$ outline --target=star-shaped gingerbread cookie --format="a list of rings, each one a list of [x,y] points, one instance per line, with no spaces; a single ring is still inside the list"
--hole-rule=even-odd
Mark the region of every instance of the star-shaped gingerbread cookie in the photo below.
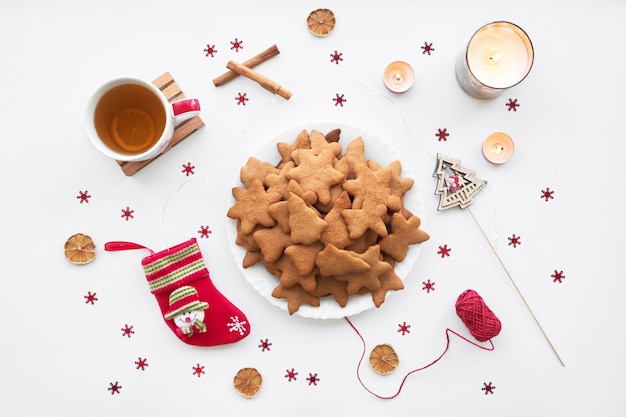
[[[289,179],[293,179],[297,181],[304,191],[313,191],[317,194],[318,200],[321,204],[327,204],[331,201],[330,187],[344,180],[344,174],[337,170],[333,167],[334,155],[332,150],[327,148],[321,151],[319,155],[315,155],[312,150],[300,150],[296,151],[298,165],[289,171],[287,175]]]
[[[241,220],[241,233],[248,234],[252,232],[255,226],[259,224],[263,226],[270,227],[274,225],[275,221],[267,211],[269,206],[281,200],[281,194],[273,192],[266,192],[263,184],[259,178],[252,178],[248,188],[236,187],[232,188],[232,194],[235,199],[235,204],[228,209],[227,217]]]

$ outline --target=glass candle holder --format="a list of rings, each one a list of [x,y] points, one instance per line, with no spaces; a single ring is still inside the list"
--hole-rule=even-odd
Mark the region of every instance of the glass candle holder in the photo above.
[[[473,97],[483,99],[495,98],[508,89],[518,84],[525,79],[532,67],[534,59],[534,50],[531,40],[524,30],[512,23],[503,21],[496,21],[483,26],[474,33],[465,49],[459,56],[456,63],[455,71],[457,82],[466,93]]]
[[[490,162],[494,164],[501,164],[507,162],[512,157],[514,150],[514,143],[510,136],[501,132],[497,132],[488,136],[483,143],[482,148],[482,152],[485,158]]]
[[[412,68],[408,63],[401,61],[394,61],[385,68],[383,81],[384,81],[386,87],[391,91],[395,93],[402,93],[411,88],[414,82],[414,72]]]

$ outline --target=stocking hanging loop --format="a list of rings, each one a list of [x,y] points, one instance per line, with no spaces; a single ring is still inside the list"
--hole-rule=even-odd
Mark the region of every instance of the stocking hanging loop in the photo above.
[[[104,243],[104,249],[107,251],[119,251],[128,250],[141,249],[145,249],[149,251],[152,256],[156,252],[142,245],[136,243],[124,241],[112,241]]]

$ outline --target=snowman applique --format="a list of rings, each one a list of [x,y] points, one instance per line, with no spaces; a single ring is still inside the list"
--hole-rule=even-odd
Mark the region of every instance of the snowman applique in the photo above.
[[[172,320],[177,327],[175,332],[182,340],[191,337],[195,334],[207,332],[207,326],[204,322],[205,316],[205,310],[209,308],[209,304],[199,300],[198,293],[194,287],[188,286],[184,286],[173,291],[169,297],[169,308],[164,315],[165,320]]]

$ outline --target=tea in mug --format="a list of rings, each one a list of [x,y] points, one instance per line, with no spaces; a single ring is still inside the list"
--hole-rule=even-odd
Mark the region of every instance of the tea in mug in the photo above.
[[[94,119],[95,128],[102,141],[111,149],[117,152],[127,154],[139,154],[145,152],[155,145],[163,133],[166,122],[166,114],[161,101],[155,93],[143,86],[135,84],[122,84],[111,89],[102,95],[95,108]]]

